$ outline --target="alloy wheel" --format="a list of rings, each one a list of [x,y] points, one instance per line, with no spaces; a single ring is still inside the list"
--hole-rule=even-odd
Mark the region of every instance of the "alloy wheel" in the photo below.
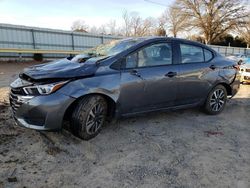
[[[216,112],[220,111],[223,107],[225,103],[225,94],[223,90],[221,89],[216,89],[213,93],[210,100],[210,106],[212,110],[212,111]]]
[[[102,105],[100,104],[96,104],[90,111],[88,117],[87,116],[86,127],[86,132],[89,134],[94,134],[100,129],[102,125],[105,120],[105,111]]]

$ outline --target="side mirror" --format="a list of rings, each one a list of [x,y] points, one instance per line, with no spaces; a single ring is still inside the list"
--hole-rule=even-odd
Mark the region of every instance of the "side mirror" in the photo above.
[[[73,56],[68,56],[67,58],[68,60],[72,60],[73,58]]]

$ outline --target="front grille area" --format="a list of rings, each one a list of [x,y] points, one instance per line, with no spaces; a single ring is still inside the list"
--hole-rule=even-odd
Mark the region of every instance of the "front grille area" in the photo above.
[[[19,100],[18,99],[18,95],[13,93],[12,90],[12,88],[9,96],[10,104],[14,114],[15,115],[17,110],[23,103]]]
[[[22,120],[31,125],[39,126],[43,126],[45,122],[46,116],[46,112],[40,111],[39,108],[27,106],[29,105],[27,103],[26,109],[28,109],[27,111],[23,111],[18,114]],[[28,101],[33,98],[33,96],[23,95],[22,96],[23,92],[22,89],[16,89],[11,88],[10,94],[9,97],[10,105],[12,109],[13,115],[16,121],[17,119],[17,112],[21,105],[25,104]]]
[[[246,72],[250,72],[250,69],[246,69]]]
[[[11,88],[11,93],[15,95],[19,95],[24,96],[26,95],[23,89],[21,88]]]

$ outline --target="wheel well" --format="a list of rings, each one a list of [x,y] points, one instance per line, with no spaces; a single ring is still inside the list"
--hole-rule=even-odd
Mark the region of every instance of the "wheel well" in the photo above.
[[[232,95],[232,89],[230,85],[225,83],[220,83],[216,85],[221,85],[225,87],[227,91],[227,95],[229,96]]]
[[[108,105],[108,119],[106,120],[110,121],[114,117],[116,108],[116,104],[114,100],[110,97],[106,95],[97,93],[92,93],[94,94],[90,94],[82,96],[76,99],[67,109],[64,115],[64,120],[70,120],[70,118],[72,115],[72,113],[79,101],[83,98],[87,96],[95,95],[99,95],[103,97],[106,101]]]

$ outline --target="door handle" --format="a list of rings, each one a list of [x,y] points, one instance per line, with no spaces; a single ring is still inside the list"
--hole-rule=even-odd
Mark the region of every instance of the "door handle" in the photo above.
[[[138,71],[134,69],[130,71],[130,74],[133,75],[140,77],[142,76],[138,73]]]
[[[213,70],[217,69],[216,68],[216,66],[215,65],[211,65],[209,68]]]
[[[167,77],[173,77],[177,75],[177,72],[168,72],[168,73],[164,75]]]

